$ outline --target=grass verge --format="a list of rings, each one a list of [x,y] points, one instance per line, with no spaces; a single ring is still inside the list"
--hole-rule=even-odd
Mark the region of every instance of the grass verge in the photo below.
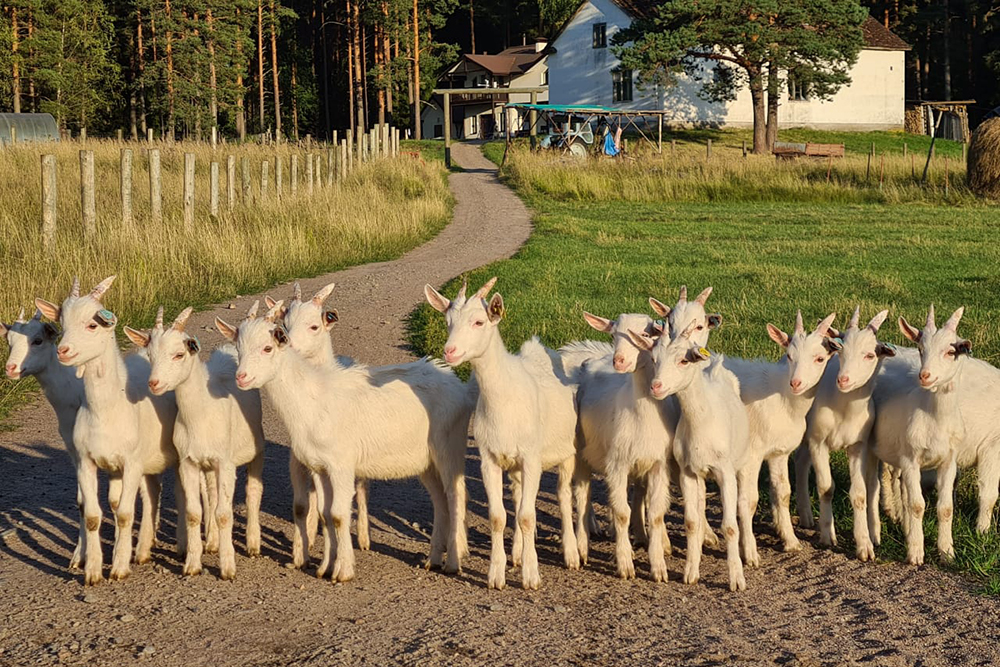
[[[294,197],[289,190],[291,147],[277,149],[285,167],[284,193],[280,201],[275,195],[272,169],[269,190],[262,195],[259,187],[260,163],[275,158],[274,149],[243,147],[234,150],[239,165],[243,156],[249,157],[254,176],[250,201],[241,201],[216,219],[209,216],[207,191],[209,161],[222,158],[223,194],[225,190],[225,156],[206,147],[196,150],[196,215],[192,231],[185,230],[181,216],[181,169],[184,147],[162,149],[164,195],[162,224],[152,222],[148,214],[148,184],[144,156],[136,155],[134,223],[122,223],[117,183],[118,146],[111,142],[93,142],[97,177],[97,226],[95,235],[84,239],[79,211],[77,146],[69,144],[11,149],[0,152],[0,175],[9,186],[0,189],[0,255],[6,258],[5,280],[0,285],[0,316],[8,323],[23,306],[30,316],[36,295],[58,302],[64,297],[75,274],[86,289],[110,273],[120,276],[107,301],[122,323],[140,327],[150,325],[160,303],[171,313],[187,305],[201,306],[297,277],[315,275],[356,264],[391,259],[433,236],[449,221],[452,201],[441,162],[404,157],[365,164],[355,169],[342,183],[316,188],[311,196],[301,179]],[[43,252],[39,227],[39,152],[55,152],[58,161],[59,225],[54,249]],[[0,420],[5,417],[35,383],[2,380],[0,384]],[[299,151],[299,179],[304,177],[305,151]]]

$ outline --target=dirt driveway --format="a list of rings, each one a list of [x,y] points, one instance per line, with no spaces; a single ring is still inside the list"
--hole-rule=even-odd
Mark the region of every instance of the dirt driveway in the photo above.
[[[0,665],[86,664],[239,665],[352,665],[356,664],[557,665],[567,664],[828,665],[863,663],[875,665],[1000,664],[997,600],[977,596],[963,580],[928,567],[860,563],[844,555],[810,547],[797,554],[782,554],[770,529],[761,527],[762,568],[747,572],[748,591],[729,594],[722,552],[707,550],[699,586],[682,585],[683,555],[682,518],[675,509],[668,518],[676,553],[668,559],[669,583],[650,583],[644,551],[637,551],[638,581],[616,580],[611,542],[597,542],[587,570],[569,573],[562,567],[553,479],[547,474],[540,497],[539,538],[542,590],[521,591],[518,570],[509,574],[510,587],[501,593],[484,589],[490,547],[485,502],[474,449],[468,463],[471,556],[458,577],[419,568],[427,550],[431,512],[428,496],[417,483],[373,483],[371,493],[372,551],[359,554],[356,581],[341,586],[289,568],[291,496],[287,472],[287,436],[273,413],[264,414],[268,439],[263,510],[263,557],[243,557],[243,523],[237,519],[237,580],[218,581],[216,558],[208,555],[203,575],[185,580],[172,550],[174,521],[172,482],[168,481],[160,537],[153,563],[136,567],[128,581],[85,590],[79,574],[66,569],[76,532],[75,480],[48,406],[39,402],[16,415],[17,428],[0,436]],[[420,301],[425,281],[437,285],[466,270],[514,253],[530,233],[529,213],[515,196],[496,181],[494,168],[473,146],[458,144],[452,156],[467,171],[450,176],[457,203],[454,222],[434,240],[395,261],[354,268],[303,282],[307,293],[332,280],[339,284],[332,298],[342,317],[334,339],[339,352],[373,364],[406,360],[401,320]],[[199,330],[217,314],[236,320],[255,295],[195,316]],[[111,523],[105,519],[105,558],[110,555]],[[218,342],[213,331],[199,332],[206,346]],[[286,297],[287,285],[270,293]]]

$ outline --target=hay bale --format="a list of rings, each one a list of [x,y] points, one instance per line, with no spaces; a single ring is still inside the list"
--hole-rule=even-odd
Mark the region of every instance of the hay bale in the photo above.
[[[980,196],[995,199],[1000,199],[1000,118],[992,118],[980,124],[971,137],[967,158],[967,171],[968,183],[971,190]]]

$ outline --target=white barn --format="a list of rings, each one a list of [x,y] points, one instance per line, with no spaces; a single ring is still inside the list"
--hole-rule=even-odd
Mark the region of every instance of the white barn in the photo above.
[[[682,75],[675,87],[640,89],[631,71],[619,71],[619,61],[611,51],[611,37],[644,13],[648,4],[643,0],[585,0],[554,40],[548,58],[550,104],[587,104],[636,109],[661,109],[672,113],[664,118],[669,124],[747,127],[754,125],[749,89],[745,86],[730,103],[705,102],[698,94],[702,83]],[[862,27],[865,44],[851,73],[851,82],[826,101],[811,97],[808,91],[790,82],[782,92],[778,114],[780,126],[838,130],[871,130],[902,129],[904,125],[905,85],[904,56],[910,46],[870,16]],[[710,77],[713,64],[705,63],[705,71]]]

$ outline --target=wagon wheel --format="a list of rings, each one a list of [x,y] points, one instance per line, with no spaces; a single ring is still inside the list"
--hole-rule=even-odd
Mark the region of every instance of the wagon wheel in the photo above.
[[[587,148],[585,143],[583,140],[576,138],[572,138],[567,142],[565,150],[574,157],[579,158],[587,158]]]

